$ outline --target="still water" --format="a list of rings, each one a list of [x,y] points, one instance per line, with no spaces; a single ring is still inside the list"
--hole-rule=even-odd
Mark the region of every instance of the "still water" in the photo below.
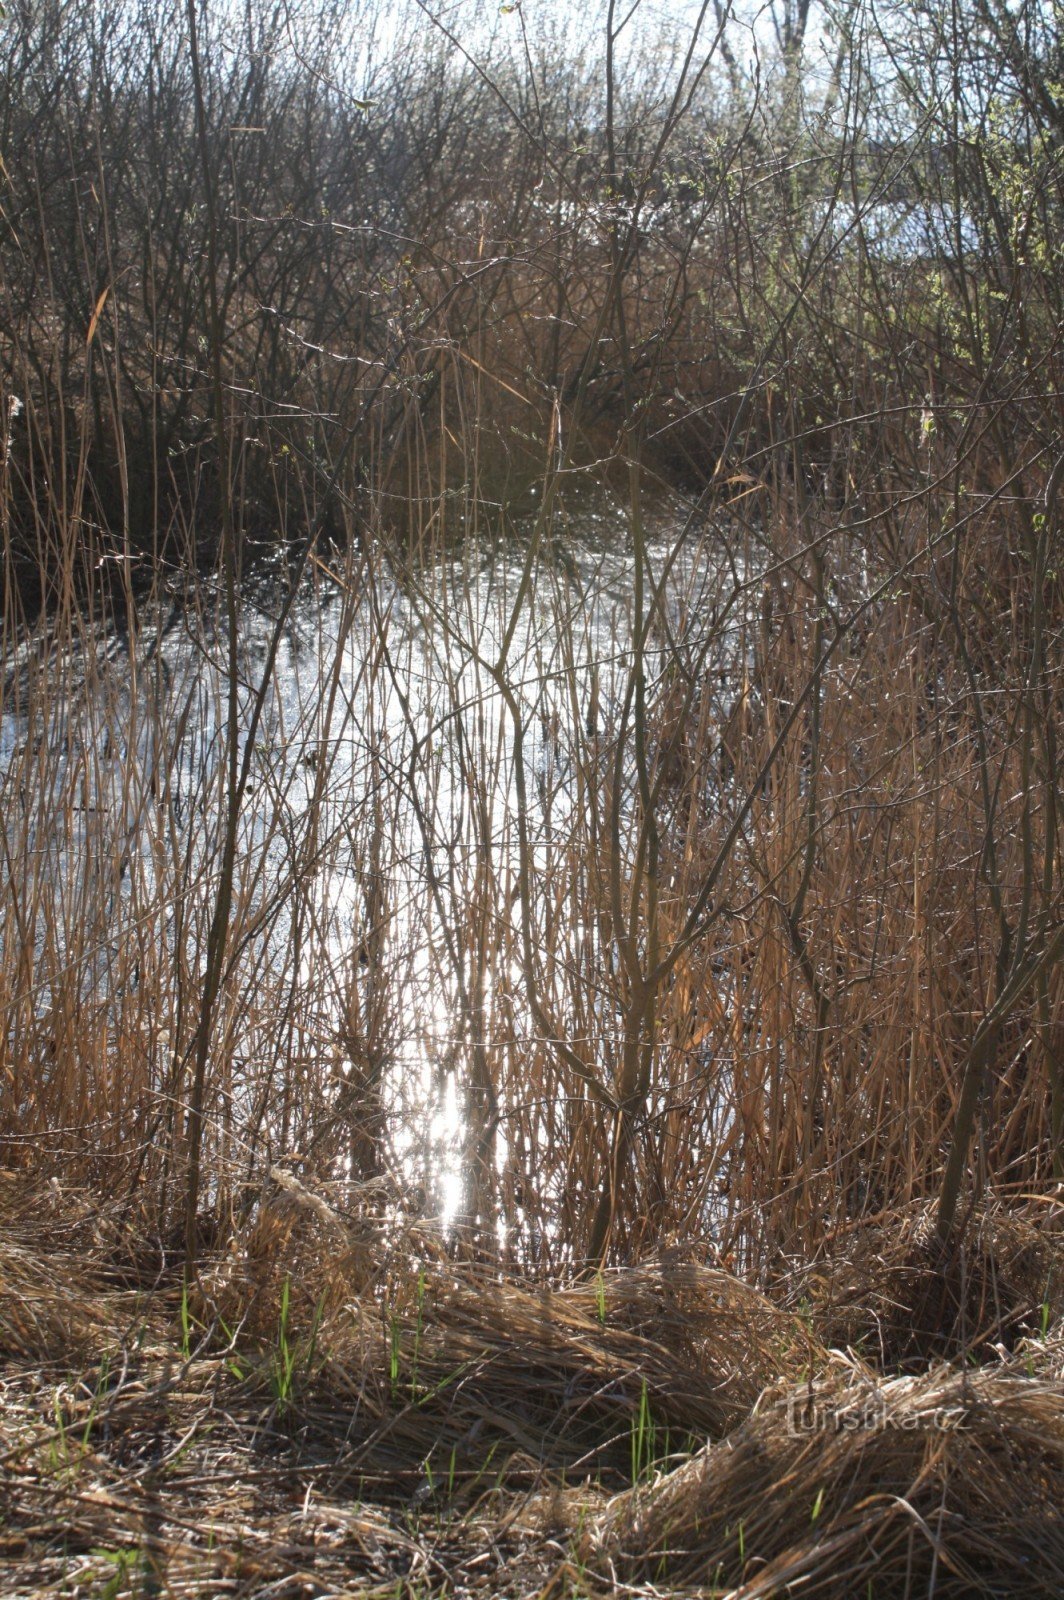
[[[635,618],[635,555],[626,511],[604,490],[568,496],[546,530],[533,513],[506,527],[486,523],[447,547],[398,561],[373,544],[313,563],[274,646],[282,588],[266,580],[247,587],[239,625],[238,726],[250,777],[241,807],[234,909],[210,1090],[213,1151],[236,1175],[282,1159],[333,1177],[392,1177],[445,1224],[468,1206],[471,1147],[481,1138],[498,1173],[513,1165],[510,1138],[519,1137],[526,1168],[530,1125],[556,1116],[545,1041],[527,1002],[530,971],[551,1015],[606,1083],[615,1067],[615,1001],[594,974],[614,970],[595,863],[612,819],[622,853],[637,799],[629,730]],[[59,1011],[93,1012],[93,1035],[127,1075],[133,1038],[147,1135],[181,1145],[182,1097],[224,828],[230,662],[217,608],[204,590],[146,606],[135,637],[93,632],[60,662],[40,639],[25,649],[6,687],[0,744],[5,802],[33,873],[7,885],[5,934],[35,926],[32,981],[14,1000],[11,1027],[36,1029],[42,1061]],[[647,518],[646,589],[663,584],[644,652],[648,699],[663,705],[668,681],[689,662],[707,676],[725,716],[739,634],[720,620],[749,553],[730,552],[677,502],[660,501]],[[31,766],[51,804],[20,802]]]

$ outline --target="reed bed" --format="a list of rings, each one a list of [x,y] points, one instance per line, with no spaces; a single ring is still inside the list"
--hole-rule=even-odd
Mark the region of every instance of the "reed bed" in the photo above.
[[[867,1219],[842,1231],[826,1242],[822,1261],[798,1263],[787,1290],[790,1304],[806,1306],[821,1340],[830,1347],[859,1349],[882,1370],[922,1371],[929,1364],[966,1355],[995,1359],[1031,1334],[1056,1324],[1064,1309],[1061,1244],[1055,1223],[1046,1226],[1043,1207],[1009,1208],[1000,1204],[978,1209],[968,1221],[960,1248],[943,1259],[930,1206],[926,1202]]]
[[[930,53],[894,104],[852,39],[818,110],[798,94],[790,56],[745,79],[725,34],[611,58],[595,37],[558,79],[550,30],[516,52],[496,36],[478,71],[444,32],[339,66],[337,13],[203,20],[199,87],[174,14],[14,7],[4,23],[21,65],[2,90],[10,223],[20,240],[0,305],[4,405],[3,878],[0,907],[4,1159],[148,1208],[166,1249],[241,1234],[275,1165],[312,1184],[389,1179],[405,1212],[435,1215],[456,1247],[550,1280],[696,1243],[762,1285],[830,1231],[939,1197],[944,1237],[970,1197],[1060,1181],[1063,1119],[1059,889],[1059,285],[1050,254],[1060,177],[1038,136],[1046,109],[1006,54],[1017,133],[946,169],[931,133],[950,48],[925,16]],[[991,84],[974,72],[965,90],[990,121]],[[866,138],[869,104],[895,140]]]
[[[517,823],[512,711],[484,661],[521,583],[518,563],[483,536],[494,577],[457,572],[427,529],[422,564],[389,572],[379,552],[359,546],[311,578],[267,684],[239,829],[223,983],[203,1083],[208,1181],[197,1203],[205,1236],[239,1234],[277,1163],[312,1184],[390,1178],[408,1212],[442,1216],[476,1249],[551,1278],[604,1255],[617,1264],[697,1239],[762,1282],[833,1230],[934,1197],[942,1177],[964,1066],[1024,927],[1035,962],[1053,925],[1056,890],[1043,830],[1054,817],[1053,709],[1041,748],[1026,689],[1023,634],[995,669],[1015,686],[1014,721],[951,652],[947,617],[924,620],[934,584],[883,594],[819,681],[816,700],[772,754],[826,636],[810,556],[766,577],[754,544],[765,524],[748,513],[692,540],[657,609],[640,739],[625,706],[631,671],[631,557],[612,552],[616,599],[594,598],[595,579],[543,558],[502,686],[519,686],[524,803]],[[138,635],[91,631],[75,646],[44,630],[21,654],[4,690],[11,741],[3,773],[10,872],[3,893],[6,1097],[0,1112],[8,1162],[98,1186],[171,1236],[187,1197],[188,1101],[203,959],[222,869],[226,678],[216,621],[201,602],[176,609],[142,604]],[[1049,967],[1001,1021],[981,1118],[979,1185],[1036,1189],[1052,1176],[1059,967]],[[816,538],[827,508],[764,492],[764,514],[784,550],[797,516]],[[268,641],[267,603],[248,600],[237,668],[249,684]],[[653,939],[670,964],[650,989],[639,975]],[[847,584],[842,535],[824,532],[821,551]],[[691,939],[690,916],[713,875],[712,913]],[[652,824],[659,842],[652,876],[638,846]],[[648,812],[634,755],[641,746],[654,801]],[[612,938],[616,926],[636,928],[626,956]]]
[[[832,17],[832,57],[810,72],[807,6],[777,6],[777,49],[724,7],[671,25],[588,16],[576,44],[511,6],[479,21],[312,1],[267,12],[13,0],[0,17],[11,66],[0,88],[5,257],[0,296],[0,1416],[9,1499],[0,1552],[18,1592],[568,1593],[1060,1593],[1060,1202],[1064,1168],[1064,932],[1060,870],[1062,662],[1061,185],[1055,34],[1045,15],[982,14],[978,57],[937,2]]]

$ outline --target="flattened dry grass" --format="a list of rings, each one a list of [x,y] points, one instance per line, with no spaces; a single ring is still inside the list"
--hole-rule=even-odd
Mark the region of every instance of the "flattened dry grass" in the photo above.
[[[5,1185],[0,1192],[0,1316],[5,1356],[0,1388],[0,1588],[14,1594],[172,1595],[495,1594],[564,1597],[612,1592],[772,1595],[1057,1595],[1064,1590],[1064,1335],[1049,1303],[1042,1325],[1008,1352],[897,1376],[824,1348],[822,1308],[788,1310],[730,1275],[678,1257],[549,1290],[452,1259],[418,1226],[386,1228],[370,1215],[337,1214],[325,1200],[282,1185],[187,1296],[174,1276],[134,1285],[139,1254],[114,1218],[77,1201],[72,1235],[58,1227],[61,1197]],[[979,1222],[1004,1279],[1008,1242],[1053,1251],[1056,1234],[1002,1214]]]
[[[1064,1384],[1032,1363],[1030,1370],[1010,1363],[977,1371],[950,1369],[885,1381],[855,1367],[823,1385],[793,1390],[759,1411],[732,1435],[648,1489],[622,1495],[610,1508],[597,1530],[594,1553],[603,1572],[743,1596],[743,1600],[800,1590],[803,1595],[1061,1595],[1064,1587]]]
[[[659,1457],[723,1435],[746,1414],[766,1381],[810,1355],[811,1341],[799,1321],[736,1279],[688,1261],[669,1261],[554,1290],[521,1285],[477,1266],[447,1260],[430,1234],[379,1227],[282,1188],[188,1295],[173,1275],[138,1290],[127,1286],[139,1255],[128,1247],[124,1281],[115,1283],[113,1228],[97,1256],[69,1250],[49,1225],[31,1245],[32,1194],[5,1191],[8,1227],[0,1228],[0,1311],[7,1361],[0,1412],[0,1456],[8,1490],[0,1563],[18,1592],[48,1592],[63,1582],[75,1593],[327,1593],[407,1583],[427,1587],[482,1586],[520,1569],[528,1593],[541,1587],[602,1491],[627,1481],[636,1426]]]
[[[328,1354],[319,1383],[329,1409],[342,1394],[370,1430],[372,1458],[422,1459],[431,1450],[446,1464],[452,1456],[465,1466],[488,1450],[520,1453],[530,1462],[579,1474],[628,1472],[634,1431],[641,1414],[664,1452],[726,1434],[748,1411],[767,1381],[809,1355],[809,1342],[798,1323],[729,1275],[686,1263],[659,1262],[649,1267],[613,1273],[605,1281],[554,1290],[530,1289],[468,1267],[427,1272],[385,1311],[361,1301],[344,1308],[326,1332]]]
[[[474,1469],[487,1453],[567,1472],[625,1474],[630,1469],[632,1429],[642,1415],[663,1452],[724,1435],[746,1415],[767,1383],[817,1362],[820,1351],[802,1321],[733,1275],[675,1255],[556,1288],[526,1283],[475,1263],[450,1261],[432,1231],[410,1227],[390,1232],[360,1219],[341,1219],[322,1201],[288,1183],[225,1260],[203,1280],[195,1309],[202,1327],[241,1329],[260,1351],[275,1347],[284,1318],[287,1338],[315,1351],[300,1407],[305,1426],[349,1450],[355,1447],[362,1467],[406,1471],[434,1454],[443,1471]]]
[[[130,1261],[123,1256],[123,1231],[111,1207],[96,1205],[83,1193],[61,1189],[58,1183],[39,1184],[0,1171],[0,1360],[69,1367],[121,1339],[137,1314],[138,1295],[128,1287]]]

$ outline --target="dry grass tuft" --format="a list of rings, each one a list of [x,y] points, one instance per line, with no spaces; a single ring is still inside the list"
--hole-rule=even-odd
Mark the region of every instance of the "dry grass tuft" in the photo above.
[[[802,1595],[1060,1595],[1064,1584],[1064,1383],[1008,1366],[977,1371],[947,1370],[877,1384],[867,1370],[851,1369],[822,1388],[795,1389],[755,1415],[739,1430],[648,1489],[625,1493],[615,1501],[596,1531],[595,1557],[604,1574],[701,1587],[747,1599],[782,1594],[800,1583]]]
[[[405,1260],[442,1249],[440,1238],[394,1217],[386,1224],[382,1215],[391,1197],[384,1182],[346,1186],[342,1213],[327,1199],[277,1167],[247,1223],[232,1236],[225,1253],[206,1264],[193,1293],[193,1308],[200,1321],[240,1325],[251,1336],[269,1339],[275,1336],[283,1294],[296,1323],[327,1317],[352,1297],[373,1296],[387,1275],[392,1259]]]
[[[390,1305],[352,1304],[322,1333],[330,1355],[322,1380],[330,1397],[345,1393],[380,1420],[372,1454],[422,1460],[433,1450],[444,1460],[454,1451],[466,1465],[488,1452],[519,1452],[537,1464],[585,1472],[630,1472],[633,1431],[643,1418],[644,1447],[663,1455],[726,1433],[751,1408],[766,1383],[813,1360],[810,1342],[799,1322],[732,1276],[686,1262],[662,1261],[561,1290],[533,1289],[473,1268],[430,1268],[393,1284]]]
[[[934,1207],[923,1203],[874,1219],[847,1232],[827,1261],[800,1273],[793,1297],[810,1305],[814,1325],[825,1346],[855,1348],[883,1369],[917,1369],[931,1362],[973,1352],[985,1354],[1011,1348],[1023,1335],[1064,1312],[1064,1241],[1055,1211],[1030,1218],[993,1206],[974,1214],[957,1246],[944,1258],[935,1233]]]
[[[110,1308],[102,1298],[99,1277],[72,1255],[45,1258],[5,1240],[0,1247],[0,1358],[45,1362],[76,1359],[104,1343],[111,1323]]]
[[[111,1209],[95,1205],[81,1192],[64,1190],[55,1182],[39,1185],[19,1175],[0,1173],[0,1358],[33,1363],[73,1363],[91,1358],[121,1337],[135,1308],[136,1294],[127,1287],[129,1275],[122,1251],[123,1233]]]

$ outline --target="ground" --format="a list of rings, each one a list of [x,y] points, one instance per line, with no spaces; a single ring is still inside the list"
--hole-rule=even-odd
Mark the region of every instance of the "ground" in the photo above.
[[[930,1267],[926,1210],[862,1231],[772,1295],[686,1254],[551,1289],[456,1260],[428,1234],[374,1229],[288,1194],[209,1260],[187,1290],[179,1266],[117,1207],[9,1175],[0,1258],[0,1446],[5,1485],[0,1514],[0,1592],[13,1595],[505,1595],[513,1597],[680,1593],[707,1595],[1054,1595],[1064,1592],[1064,1332],[1054,1274],[1064,1258],[1055,1207],[1042,1205],[1035,1216],[997,1207],[972,1221],[963,1284]]]

